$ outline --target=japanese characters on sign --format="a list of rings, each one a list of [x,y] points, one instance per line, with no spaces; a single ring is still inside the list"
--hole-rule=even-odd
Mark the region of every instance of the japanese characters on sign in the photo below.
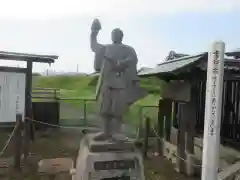
[[[212,45],[210,50],[208,54],[207,75],[206,92],[205,113],[204,134],[203,142],[202,165],[202,172],[201,176],[202,180],[218,180],[218,171],[217,171],[219,164],[219,152],[221,124],[222,100],[223,85],[224,75],[224,65],[225,61],[224,57],[225,47],[225,43],[221,41],[215,41]]]
[[[217,81],[219,77],[219,73],[218,75],[219,69],[219,51],[215,50],[217,51],[213,52],[212,72],[211,81],[210,81],[211,83],[211,116],[210,127],[209,125],[210,130],[209,132],[212,137],[215,133],[216,116],[217,102],[218,104],[217,100],[216,91]]]
[[[17,79],[17,87],[16,100],[16,114],[20,112],[19,111],[20,107],[19,108],[20,104],[20,99],[19,90],[20,92],[19,85],[19,79]]]

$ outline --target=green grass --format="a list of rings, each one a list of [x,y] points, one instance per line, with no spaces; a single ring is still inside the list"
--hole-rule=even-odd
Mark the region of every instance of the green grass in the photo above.
[[[33,79],[33,87],[48,88],[57,88],[61,89],[61,97],[68,98],[95,98],[95,89],[97,80],[96,77],[90,76],[57,76],[53,77],[35,76]],[[140,106],[153,106],[158,104],[160,89],[161,81],[156,78],[143,78],[140,82],[140,86],[147,90],[149,94],[148,96],[140,100],[134,104],[130,107],[129,112],[126,113],[125,118],[128,124],[136,125],[140,122],[139,111]],[[155,122],[157,115],[157,108],[152,107],[148,107],[143,109],[143,114],[148,114]],[[83,109],[83,101],[79,100],[67,100],[66,102],[78,108]],[[87,107],[87,113],[92,113],[96,112],[96,103],[92,102],[88,102]]]

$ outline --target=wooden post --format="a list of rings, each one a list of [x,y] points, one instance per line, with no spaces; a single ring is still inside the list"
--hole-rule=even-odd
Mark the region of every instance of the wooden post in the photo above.
[[[172,114],[173,114],[172,120],[173,124],[172,122],[172,127],[177,128],[179,127],[178,118],[177,113],[178,115],[178,103],[179,102],[175,101],[173,103],[173,110]]]
[[[30,124],[28,119],[25,119],[24,122],[24,126],[23,141],[23,149],[24,159],[26,162],[27,158],[28,154],[29,154],[30,142]]]
[[[193,176],[194,174],[194,143],[195,133],[196,115],[196,95],[195,91],[194,84],[192,84],[191,94],[191,98],[189,102],[186,102],[185,106],[184,104],[184,114],[188,114],[189,115],[185,116],[187,125],[186,132],[187,130],[186,143],[186,174],[189,176]]]
[[[28,60],[27,63],[26,80],[25,97],[25,117],[31,118],[32,112],[31,92],[32,84],[32,68],[33,62],[30,60]],[[24,146],[23,147],[24,159],[27,160],[27,157],[29,153],[30,139],[30,134],[31,122],[25,118],[24,129],[24,143],[23,141]]]
[[[166,140],[170,142],[171,133],[172,125],[172,118],[171,120],[172,115],[171,117],[172,111],[172,100],[168,99],[166,99],[164,103],[165,108],[164,108],[165,124],[164,129],[165,127],[165,134]]]
[[[158,136],[162,139],[157,138],[157,150],[159,154],[159,155],[163,155],[163,145],[164,141],[163,143],[164,129],[164,111],[163,113],[164,109],[164,100],[160,99],[159,101],[158,108],[158,124],[157,128],[158,132]]]
[[[147,158],[148,148],[148,144],[149,146],[148,140],[150,129],[150,118],[148,117],[146,117],[145,124],[145,130],[144,145],[144,150],[143,155],[144,153],[144,158]]]
[[[87,106],[85,98],[83,101],[84,101],[84,108],[83,106],[84,110],[84,126],[88,125],[87,124],[87,111],[86,113],[87,109]]]
[[[179,106],[179,125],[178,138],[177,145],[178,143],[177,150],[177,170],[182,173],[186,172],[185,171],[185,156],[186,158],[185,151],[185,141],[186,123],[186,116],[188,116],[188,114],[184,113],[184,103],[180,103]]]
[[[143,133],[143,123],[142,112],[143,108],[141,105],[139,108],[138,115],[139,119],[140,123],[139,121],[139,126],[138,139],[140,139],[142,137]]]
[[[57,100],[57,89],[52,90],[54,91],[54,100]]]
[[[14,167],[16,170],[20,170],[21,168],[21,157],[22,151],[21,153],[22,141],[21,131],[22,125],[22,116],[21,114],[17,114],[16,117],[16,128],[14,136],[15,143],[15,147],[13,148],[15,148],[14,152],[15,150],[14,161]]]
[[[188,113],[188,116],[184,116],[188,119],[186,120],[187,126],[187,145],[186,143],[187,152],[193,154],[194,152],[194,141],[195,133],[196,115],[196,95],[194,87],[193,87],[191,91],[191,98],[190,102],[186,102],[185,107],[184,113]]]

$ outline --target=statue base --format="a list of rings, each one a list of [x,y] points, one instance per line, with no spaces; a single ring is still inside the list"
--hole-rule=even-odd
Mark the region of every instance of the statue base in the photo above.
[[[82,139],[76,165],[76,180],[83,180],[87,179],[96,180],[130,180],[134,179],[139,180],[145,180],[144,173],[144,168],[142,156],[140,151],[134,147],[134,143],[129,141],[125,142],[117,142],[103,141],[101,142],[92,140],[94,136],[89,134]]]

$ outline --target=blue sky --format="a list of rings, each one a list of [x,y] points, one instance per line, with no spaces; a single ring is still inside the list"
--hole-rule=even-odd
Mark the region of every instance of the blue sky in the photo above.
[[[34,70],[40,72],[44,71],[48,68],[58,71],[76,71],[77,63],[81,72],[93,72],[93,54],[89,47],[89,36],[91,23],[94,17],[98,17],[101,21],[103,28],[99,35],[99,41],[102,43],[110,43],[110,33],[113,28],[119,27],[123,30],[125,35],[124,42],[134,47],[137,52],[139,59],[139,67],[144,66],[152,67],[163,60],[170,50],[175,50],[176,52],[193,54],[204,51],[208,51],[211,43],[215,40],[221,40],[225,42],[227,50],[232,50],[240,47],[240,38],[238,35],[240,31],[240,15],[237,11],[239,4],[237,0],[230,0],[227,4],[222,0],[214,0],[210,1],[202,0],[168,0],[165,4],[160,0],[133,0],[129,1],[123,0],[121,4],[111,3],[119,1],[102,0],[98,5],[99,1],[94,0],[84,1],[78,0],[60,1],[52,0],[50,4],[45,0],[39,1],[35,0],[40,4],[33,4],[32,1],[24,0],[15,6],[20,8],[10,9],[10,2],[15,3],[19,2],[12,0],[2,2],[6,6],[0,14],[0,20],[1,24],[0,33],[0,50],[35,53],[46,54],[55,54],[60,56],[56,63],[50,67],[48,65],[38,64],[34,66]],[[16,65],[16,62],[7,63],[1,61],[1,63],[9,65]],[[54,7],[58,4],[57,8]]]

